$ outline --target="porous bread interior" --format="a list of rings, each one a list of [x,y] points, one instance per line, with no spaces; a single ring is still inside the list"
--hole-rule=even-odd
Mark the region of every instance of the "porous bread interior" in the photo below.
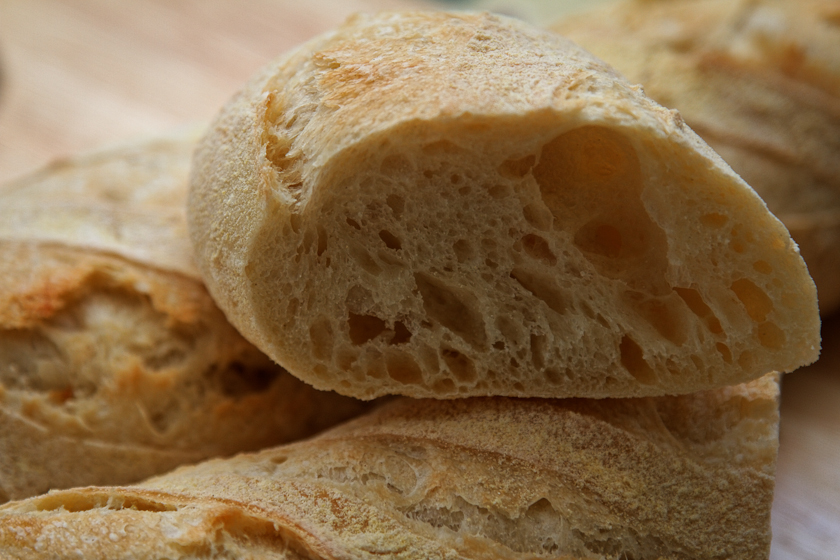
[[[361,407],[341,397],[319,393],[285,372],[235,332],[198,281],[174,273],[155,270],[115,257],[77,249],[0,241],[0,261],[7,265],[0,274],[0,297],[5,309],[0,315],[0,487],[0,501],[23,498],[55,488],[93,484],[130,483],[185,463],[303,438],[355,412]],[[132,465],[108,466],[122,455],[132,458]],[[84,458],[74,449],[62,454],[63,448],[85,448]]]
[[[782,227],[753,231],[757,224],[773,220],[751,195],[714,172],[701,156],[635,130],[567,120],[557,124],[548,111],[519,120],[459,118],[445,124],[414,122],[360,142],[317,171],[316,187],[292,207],[289,219],[268,222],[253,246],[248,269],[258,321],[281,348],[274,356],[296,374],[317,386],[368,399],[386,393],[445,398],[468,395],[625,396],[682,392],[746,380],[773,369],[790,370],[817,355],[809,336],[814,322],[793,303],[807,301],[812,286],[800,284],[804,268]],[[302,189],[280,183],[275,189]],[[268,158],[275,151],[269,135]]]
[[[144,551],[168,550],[177,559],[211,546],[218,554],[288,553],[314,558],[384,555],[399,558],[595,558],[599,559],[710,558],[756,559],[765,557],[769,548],[769,519],[778,432],[778,387],[772,375],[746,385],[678,397],[618,400],[561,400],[472,399],[449,401],[401,400],[309,441],[182,469],[145,482],[135,488],[79,490],[53,494],[0,508],[0,550],[18,530],[53,547],[77,543],[93,522],[99,530],[131,526],[134,531],[83,544],[86,550],[115,551],[143,543]]]
[[[785,224],[798,244],[817,287],[821,312],[825,317],[840,305],[840,157],[840,50],[840,34],[831,0],[808,0],[794,3],[783,0],[672,0],[657,2],[624,0],[563,18],[551,25],[551,29],[571,39],[615,67],[632,82],[643,85],[646,94],[663,105],[678,109],[691,127],[765,200],[770,210]]]

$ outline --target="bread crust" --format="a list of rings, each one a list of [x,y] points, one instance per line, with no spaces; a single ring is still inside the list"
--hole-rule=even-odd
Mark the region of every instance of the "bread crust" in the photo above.
[[[818,288],[820,311],[824,317],[840,305],[840,163],[836,155],[840,148],[840,31],[837,27],[837,3],[821,0],[797,2],[777,1],[674,0],[651,2],[630,0],[565,18],[553,24],[552,29],[575,41],[621,71],[631,82],[643,84],[646,94],[666,106],[678,109],[688,123],[754,188],[790,231],[801,251]]]
[[[186,232],[184,210],[189,162],[199,132],[190,130],[72,158],[0,188],[0,344],[0,502],[40,494],[52,488],[131,483],[186,463],[282,443],[308,435],[362,411],[362,404],[340,396],[316,391],[283,370],[241,337],[225,319],[199,280]]]
[[[218,557],[267,558],[550,558],[709,558],[755,559],[767,558],[778,423],[778,377],[771,375],[749,384],[685,396],[616,400],[556,400],[489,398],[431,401],[400,399],[308,441],[184,468],[133,487],[65,490],[0,507],[0,552],[21,559],[78,549],[87,558],[192,557],[211,552]]]
[[[224,108],[196,150],[187,215],[199,267],[216,301],[243,335],[295,375],[316,386],[363,398],[393,393],[416,397],[450,398],[481,395],[615,397],[682,393],[749,380],[772,370],[789,371],[816,358],[819,351],[819,322],[813,283],[788,233],[750,188],[672,112],[654,103],[605,65],[563,38],[490,14],[405,13],[357,17],[270,64]]]

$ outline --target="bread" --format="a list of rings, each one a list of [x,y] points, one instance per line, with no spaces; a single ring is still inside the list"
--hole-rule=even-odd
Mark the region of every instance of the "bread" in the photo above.
[[[186,463],[282,443],[311,434],[363,410],[363,403],[310,388],[270,361],[232,328],[204,290],[192,261],[184,215],[189,162],[198,134],[189,131],[164,138],[147,140],[66,160],[0,188],[0,503],[70,486],[131,483]]]
[[[818,289],[820,310],[824,316],[840,307],[840,157],[840,27],[840,11],[835,1],[813,0],[794,2],[783,0],[670,0],[653,2],[630,0],[565,18],[551,28],[573,40],[620,70],[631,81],[643,84],[646,94],[666,106],[678,109],[688,123],[752,186],[787,227],[798,244]]]
[[[770,519],[778,423],[778,386],[774,375],[749,384],[685,396],[615,400],[558,400],[487,398],[430,401],[401,399],[308,441],[183,468],[133,487],[68,489],[0,507],[0,556],[24,559],[76,554],[87,559],[170,558],[363,558],[426,559],[432,558],[743,559],[767,558],[770,541]]]
[[[650,101],[607,66],[563,38],[507,18],[487,14],[405,13],[353,17],[342,27],[278,59],[256,76],[222,111],[197,148],[188,200],[188,221],[199,267],[214,299],[241,333],[292,373],[316,387],[366,399],[385,394],[441,398],[496,395],[538,397],[624,397],[682,393],[749,380],[773,370],[789,371],[818,357],[819,321],[814,285],[789,235],[756,194],[672,112]]]

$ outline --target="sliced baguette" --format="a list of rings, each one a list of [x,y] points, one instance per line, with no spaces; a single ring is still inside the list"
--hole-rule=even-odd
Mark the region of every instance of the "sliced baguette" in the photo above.
[[[243,335],[294,374],[317,387],[363,398],[393,393],[416,397],[454,398],[467,396],[618,397],[683,393],[750,380],[773,370],[790,371],[817,358],[819,350],[819,321],[814,285],[787,231],[749,187],[672,112],[652,102],[608,67],[565,39],[507,18],[485,14],[406,13],[359,16],[272,63],[223,109],[196,151],[187,214],[199,267],[214,298]]]
[[[451,400],[398,400],[309,441],[180,469],[132,487],[70,489],[0,507],[0,555],[24,559],[77,554],[86,558],[282,558],[293,559],[362,558],[425,559],[433,558],[700,559],[763,559],[768,555],[778,422],[778,386],[774,374],[748,384],[684,396],[617,400],[558,400],[487,398]]]
[[[205,458],[274,445],[309,435],[362,410],[362,403],[312,389],[284,371],[240,336],[210,299],[195,270],[184,218],[189,162],[198,134],[189,132],[145,141],[66,160],[0,188],[0,502],[43,493],[50,489],[93,484],[126,484]]]

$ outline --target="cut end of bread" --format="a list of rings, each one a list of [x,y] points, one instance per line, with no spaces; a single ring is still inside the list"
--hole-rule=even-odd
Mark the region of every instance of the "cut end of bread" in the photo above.
[[[747,186],[671,112],[651,102],[598,61],[559,37],[490,15],[388,14],[352,20],[343,28],[278,61],[228,106],[198,152],[191,196],[193,236],[210,289],[239,330],[281,364],[313,385],[366,399],[389,393],[438,398],[484,395],[606,397],[681,393],[745,381],[773,370],[788,371],[816,359],[819,349],[819,322],[813,283],[788,233]],[[241,142],[232,156],[231,139]]]

